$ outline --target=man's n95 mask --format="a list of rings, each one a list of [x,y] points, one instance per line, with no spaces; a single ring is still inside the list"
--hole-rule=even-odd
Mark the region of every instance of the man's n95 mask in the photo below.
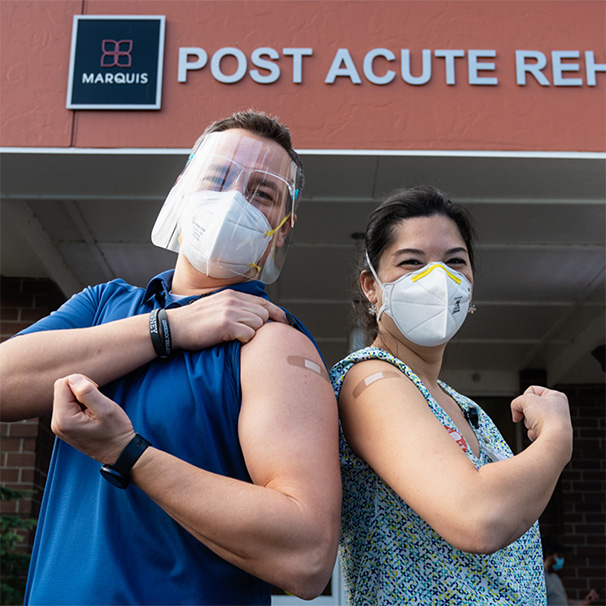
[[[441,263],[431,263],[416,271],[404,275],[393,282],[384,284],[379,279],[367,256],[367,260],[372,273],[383,292],[382,305],[377,315],[377,322],[384,312],[391,317],[402,335],[415,344],[423,346],[436,346],[448,342],[460,328],[467,316],[472,288],[470,283],[465,276]]]
[[[247,201],[239,191],[201,191],[191,196],[181,215],[181,249],[190,263],[200,272],[218,278],[228,278],[239,275],[245,275],[252,270],[258,273],[261,269],[257,264],[269,246],[275,233],[282,225],[273,230],[264,214]]]
[[[289,233],[294,221],[297,175],[297,166],[278,143],[239,129],[235,129],[206,135],[195,148],[185,169],[171,190],[154,225],[152,240],[155,245],[177,252],[181,251],[193,266],[203,274],[217,278],[245,277],[271,283],[278,277],[286,254]]]

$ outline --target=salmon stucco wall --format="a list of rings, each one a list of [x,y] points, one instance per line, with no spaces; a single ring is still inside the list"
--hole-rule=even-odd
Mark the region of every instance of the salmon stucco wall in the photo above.
[[[606,3],[592,0],[396,1],[291,0],[283,1],[138,0],[117,2],[110,0],[4,0],[0,1],[2,81],[1,144],[5,146],[48,146],[94,148],[142,147],[181,148],[190,146],[206,124],[235,110],[252,107],[276,114],[290,126],[299,149],[474,150],[570,151],[600,152],[606,150]],[[158,111],[67,110],[66,99],[73,15],[116,15],[165,15],[166,29],[162,106]],[[204,67],[191,68],[200,56],[206,59]],[[237,73],[239,67],[244,71],[232,83],[224,82]]]

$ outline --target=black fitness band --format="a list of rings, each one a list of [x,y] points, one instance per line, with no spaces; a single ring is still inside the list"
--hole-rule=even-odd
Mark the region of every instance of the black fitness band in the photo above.
[[[149,320],[149,324],[151,340],[156,354],[161,358],[166,358],[170,356],[172,351],[172,344],[169,324],[166,311],[163,309],[155,309],[150,313]]]
[[[143,453],[151,444],[144,438],[137,434],[127,445],[113,465],[105,464],[101,467],[100,472],[103,477],[113,485],[119,488],[123,489],[127,488],[130,482],[130,470]]]

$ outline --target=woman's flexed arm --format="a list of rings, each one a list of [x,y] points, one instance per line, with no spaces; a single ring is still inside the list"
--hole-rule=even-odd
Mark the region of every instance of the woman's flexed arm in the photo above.
[[[369,361],[355,365],[349,372],[339,398],[342,425],[349,444],[430,526],[452,545],[464,551],[490,553],[502,548],[522,535],[541,514],[551,495],[561,471],[569,460],[572,452],[572,432],[567,400],[563,394],[542,388],[531,388],[511,404],[514,421],[524,419],[535,441],[525,451],[509,459],[492,463],[477,469],[432,413],[418,389],[405,377],[373,382],[361,392],[354,389],[365,378],[379,371],[394,368],[383,361]]]

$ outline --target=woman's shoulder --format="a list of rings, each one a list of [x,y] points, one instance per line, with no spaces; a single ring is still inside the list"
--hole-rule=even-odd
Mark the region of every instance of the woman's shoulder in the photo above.
[[[358,350],[351,353],[333,366],[331,372],[331,377],[339,378],[344,377],[351,368],[364,362],[373,361],[381,361],[390,364],[399,368],[403,371],[410,370],[406,364],[388,352],[376,346],[370,346]]]
[[[357,398],[366,388],[377,381],[384,379],[399,379],[399,388],[411,394],[419,390],[423,392],[423,387],[422,383],[415,373],[402,361],[383,349],[374,346],[371,346],[355,351],[333,366],[330,377],[336,396],[347,393]]]
[[[370,346],[358,350],[351,353],[334,365],[330,372],[330,378],[337,397],[346,378],[352,369],[354,374],[361,372],[366,372],[372,366],[376,366],[377,361],[389,364],[397,365],[397,359],[386,351],[374,346]]]

